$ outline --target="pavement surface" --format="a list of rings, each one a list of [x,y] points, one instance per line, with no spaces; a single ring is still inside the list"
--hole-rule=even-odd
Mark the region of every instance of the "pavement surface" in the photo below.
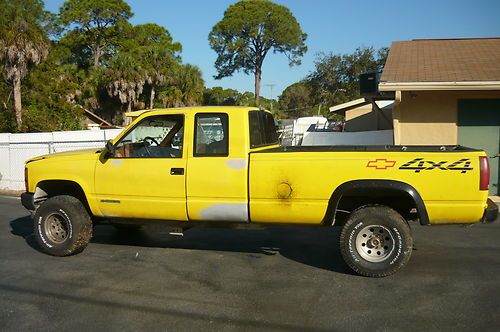
[[[111,331],[443,331],[500,331],[500,223],[469,226],[412,226],[416,246],[408,266],[395,275],[381,279],[372,279],[353,275],[342,261],[337,244],[339,230],[335,228],[272,228],[263,230],[195,229],[186,232],[184,237],[175,237],[163,232],[147,230],[124,235],[108,225],[96,226],[92,241],[83,253],[63,258],[47,256],[39,251],[32,232],[33,223],[17,198],[0,197],[0,331],[102,330]]]

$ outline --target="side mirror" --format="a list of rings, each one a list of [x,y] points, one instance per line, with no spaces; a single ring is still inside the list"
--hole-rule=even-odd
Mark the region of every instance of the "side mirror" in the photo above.
[[[116,150],[113,144],[112,140],[108,140],[105,146],[107,150],[107,157],[115,156],[114,155],[116,151]]]

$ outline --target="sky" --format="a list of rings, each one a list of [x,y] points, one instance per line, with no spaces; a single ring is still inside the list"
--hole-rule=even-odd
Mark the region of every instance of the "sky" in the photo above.
[[[423,38],[457,38],[500,37],[500,0],[353,0],[349,1],[327,0],[274,0],[289,8],[308,37],[306,41],[308,52],[303,56],[301,66],[289,67],[286,55],[269,53],[264,62],[263,68],[261,94],[267,98],[277,98],[287,86],[301,80],[314,70],[314,63],[319,53],[329,53],[340,54],[351,53],[359,46],[390,47],[392,41],[408,40]],[[254,91],[254,76],[237,73],[230,77],[219,80],[214,79],[216,54],[209,46],[208,35],[214,25],[222,19],[225,9],[235,1],[221,0],[127,0],[134,14],[130,21],[134,24],[155,23],[164,26],[170,33],[174,40],[182,44],[183,50],[181,54],[183,62],[197,65],[202,71],[206,87],[220,86],[243,91]],[[65,0],[45,0],[46,9],[56,13]]]

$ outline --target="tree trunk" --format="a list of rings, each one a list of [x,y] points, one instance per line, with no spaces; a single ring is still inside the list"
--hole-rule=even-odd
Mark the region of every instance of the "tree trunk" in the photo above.
[[[151,86],[150,103],[150,107],[148,108],[153,109],[155,94],[155,90],[154,85]]]
[[[96,46],[94,49],[94,55],[93,53],[94,63],[94,68],[98,67],[99,66],[100,54],[101,50],[100,46]]]
[[[123,120],[122,118],[122,122],[124,125],[128,125],[132,122],[131,121],[132,118],[126,115],[128,113],[132,111],[132,101],[131,101],[127,103],[127,111],[122,113]]]
[[[256,68],[255,73],[255,100],[256,106],[259,106],[260,96],[260,92],[261,74],[261,68]]]
[[[21,89],[21,79],[20,75],[16,74],[13,81],[14,85],[13,89],[14,91],[14,107],[17,125],[17,129],[20,131],[21,130],[22,122],[22,110]]]

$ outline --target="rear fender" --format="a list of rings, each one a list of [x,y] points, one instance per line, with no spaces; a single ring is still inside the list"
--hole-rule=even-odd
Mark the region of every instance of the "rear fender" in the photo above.
[[[336,188],[329,201],[328,209],[323,222],[325,224],[335,224],[336,214],[338,211],[340,201],[348,196],[366,196],[376,198],[382,198],[384,193],[390,192],[393,196],[394,194],[401,195],[406,199],[411,200],[415,207],[421,224],[424,225],[429,225],[429,219],[423,199],[414,187],[404,182],[392,180],[354,180],[344,183]]]

